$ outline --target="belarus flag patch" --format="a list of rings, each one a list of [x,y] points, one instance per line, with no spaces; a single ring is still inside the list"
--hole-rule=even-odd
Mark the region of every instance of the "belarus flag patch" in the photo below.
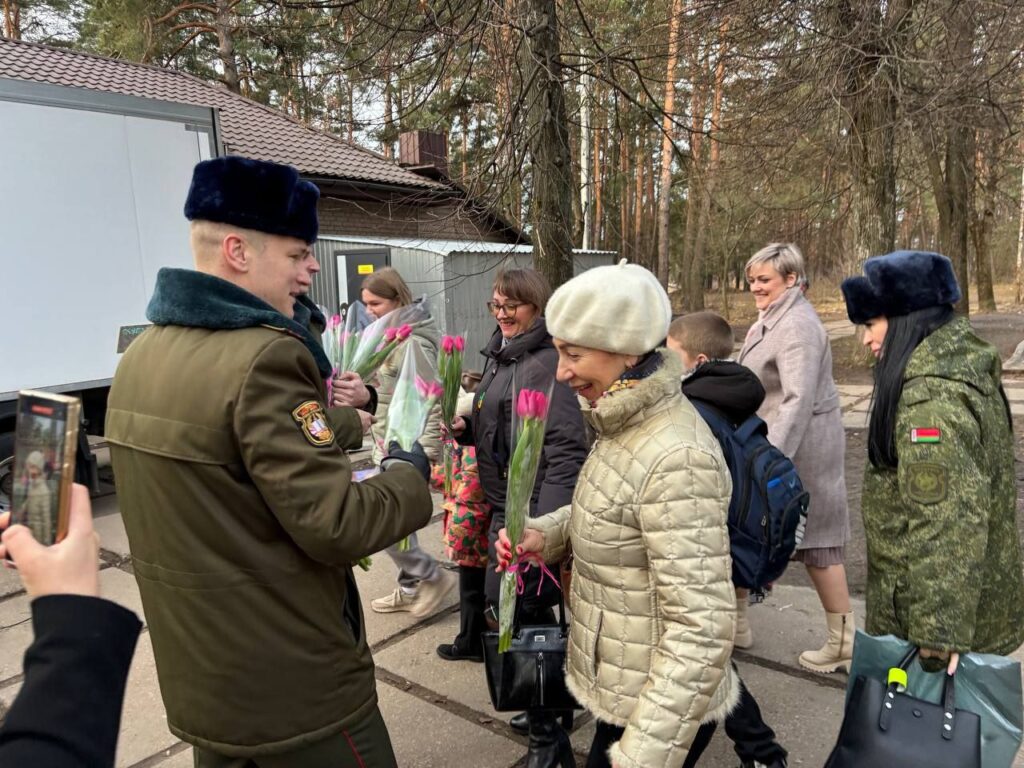
[[[913,428],[911,431],[911,443],[941,443],[941,430],[937,428]]]

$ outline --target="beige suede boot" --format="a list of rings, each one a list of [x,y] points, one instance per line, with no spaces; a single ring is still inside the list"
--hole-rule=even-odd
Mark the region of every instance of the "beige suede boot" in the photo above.
[[[737,597],[736,626],[734,641],[734,647],[740,649],[748,649],[753,646],[752,631],[748,619],[747,613],[749,605],[747,597]]]
[[[820,650],[803,652],[799,658],[800,665],[807,669],[821,673],[831,673],[842,667],[849,672],[852,661],[852,653],[856,626],[853,613],[837,614],[825,612],[828,630],[828,640]]]

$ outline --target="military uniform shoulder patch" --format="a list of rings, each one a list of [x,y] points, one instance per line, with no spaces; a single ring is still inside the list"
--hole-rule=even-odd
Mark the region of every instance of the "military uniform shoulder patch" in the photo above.
[[[911,443],[940,443],[942,440],[942,431],[938,428],[911,428]]]
[[[299,425],[305,437],[312,445],[320,447],[328,445],[334,442],[335,436],[328,422],[324,408],[319,402],[310,400],[304,402],[292,411],[292,416]]]
[[[908,465],[907,470],[907,495],[913,501],[923,504],[935,504],[944,500],[948,492],[948,471],[945,465],[931,462],[918,462]]]

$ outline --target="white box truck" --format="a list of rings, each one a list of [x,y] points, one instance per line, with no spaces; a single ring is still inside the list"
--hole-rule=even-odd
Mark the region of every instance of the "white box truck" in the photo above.
[[[33,388],[81,396],[85,431],[101,436],[109,387],[123,346],[146,324],[145,311],[160,267],[192,265],[183,205],[195,162],[221,154],[215,109],[125,96],[117,94],[0,78],[0,310],[0,507],[10,499],[17,390]]]

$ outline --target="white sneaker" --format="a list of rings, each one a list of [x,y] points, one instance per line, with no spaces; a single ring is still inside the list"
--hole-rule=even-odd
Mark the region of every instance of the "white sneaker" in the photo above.
[[[373,611],[381,614],[406,611],[412,611],[414,606],[417,602],[418,596],[418,592],[411,595],[406,594],[399,586],[391,593],[383,597],[375,599],[370,604]]]
[[[433,613],[440,605],[443,600],[456,585],[457,581],[455,577],[446,570],[438,568],[439,578],[433,581],[421,581],[418,586],[417,596],[410,609],[413,616],[417,618],[423,618]]]

